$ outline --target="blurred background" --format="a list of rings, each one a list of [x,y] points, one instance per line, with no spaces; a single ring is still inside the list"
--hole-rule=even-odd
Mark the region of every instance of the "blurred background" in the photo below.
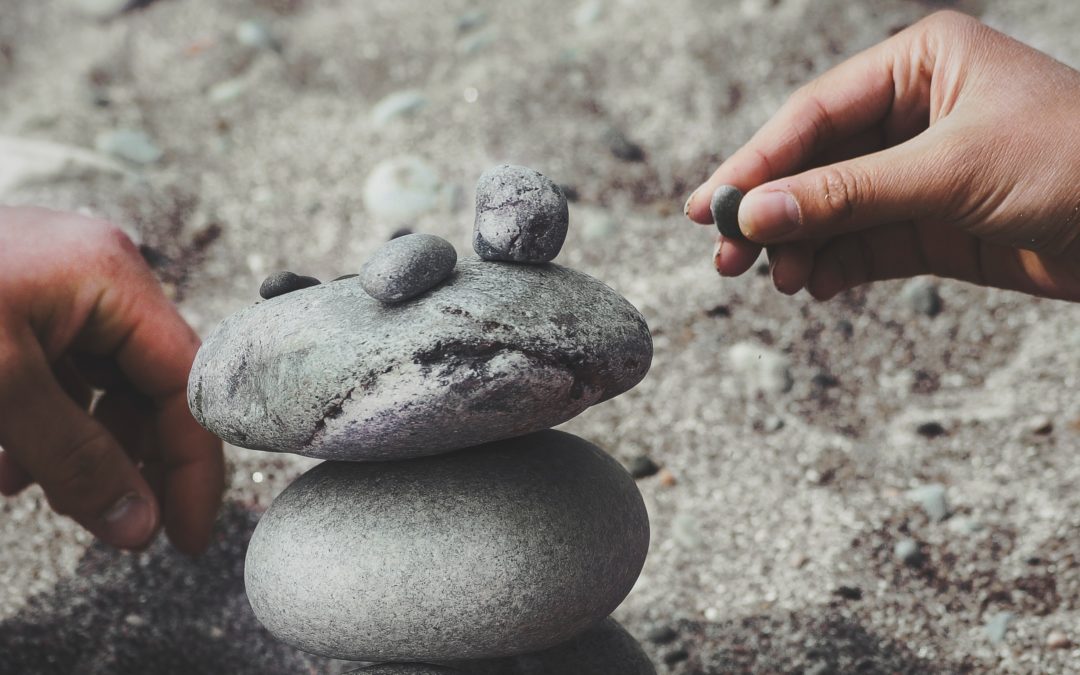
[[[263,277],[282,268],[327,279],[356,271],[373,250],[402,228],[439,234],[469,252],[475,180],[489,166],[507,161],[536,168],[563,185],[572,201],[570,234],[558,261],[602,279],[642,309],[654,334],[657,356],[643,384],[564,426],[606,449],[635,472],[650,511],[654,538],[644,573],[616,616],[643,644],[661,673],[788,672],[1077,672],[1080,664],[1080,437],[1080,307],[934,279],[880,284],[823,303],[774,291],[764,266],[739,279],[720,279],[710,266],[714,229],[691,224],[680,212],[685,197],[803,82],[942,6],[960,9],[1072,65],[1080,65],[1080,4],[1063,0],[956,2],[812,0],[157,0],[2,0],[0,11],[0,203],[44,205],[105,216],[128,230],[187,319],[204,335],[224,316],[255,300]],[[0,504],[0,673],[337,673],[346,667],[278,645],[253,619],[242,592],[242,552],[260,511],[311,462],[297,457],[228,448],[230,486],[217,541],[204,559],[188,561],[162,541],[138,555],[114,553],[50,510],[37,487]]]

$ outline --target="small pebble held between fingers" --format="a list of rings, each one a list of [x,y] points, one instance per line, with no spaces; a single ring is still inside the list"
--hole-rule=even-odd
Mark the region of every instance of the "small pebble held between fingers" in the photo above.
[[[722,185],[713,192],[710,203],[710,210],[715,224],[720,233],[726,237],[734,239],[746,239],[739,228],[738,217],[739,206],[744,194],[736,187],[729,185]]]

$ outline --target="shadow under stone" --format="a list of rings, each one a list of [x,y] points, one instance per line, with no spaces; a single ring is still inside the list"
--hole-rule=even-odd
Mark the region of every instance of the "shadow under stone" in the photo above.
[[[224,506],[213,543],[205,554],[196,560],[179,553],[161,536],[146,552],[135,554],[122,553],[96,542],[81,557],[74,576],[62,581],[49,592],[32,597],[20,612],[0,624],[0,672],[24,675],[126,675],[257,674],[261,675],[335,673],[358,664],[312,656],[279,642],[255,619],[244,592],[243,569],[246,546],[259,517],[234,503]]]

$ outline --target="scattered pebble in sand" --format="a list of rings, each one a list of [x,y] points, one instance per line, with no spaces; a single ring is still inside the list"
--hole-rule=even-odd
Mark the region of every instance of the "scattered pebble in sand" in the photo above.
[[[901,296],[909,305],[913,311],[931,317],[938,315],[942,311],[943,304],[938,289],[938,285],[930,279],[923,277],[919,277],[909,281],[901,291]]]
[[[125,623],[130,626],[135,627],[139,627],[144,626],[147,622],[145,618],[137,614],[132,613],[125,616]]]
[[[993,644],[1000,644],[1005,640],[1006,634],[1014,616],[1012,612],[1003,611],[993,615],[985,622],[984,630],[987,637]]]
[[[1072,643],[1069,637],[1065,633],[1058,631],[1053,631],[1047,635],[1046,642],[1047,649],[1067,649],[1071,647]]]
[[[481,27],[487,23],[488,15],[484,10],[470,10],[460,15],[457,20],[457,30],[461,33],[466,33]]]
[[[894,546],[894,555],[904,563],[913,566],[918,565],[922,560],[922,556],[918,544],[914,539],[906,538],[897,541]]]
[[[294,291],[321,284],[318,279],[308,276],[301,276],[289,271],[281,271],[268,276],[260,286],[259,293],[261,297],[268,300]]]
[[[672,487],[677,484],[677,480],[673,473],[666,468],[661,468],[657,475],[660,484],[665,487]]]
[[[729,185],[722,185],[713,192],[710,203],[710,210],[715,224],[720,234],[733,239],[745,239],[740,229],[738,221],[738,214],[739,206],[744,194],[736,187]]]
[[[665,653],[662,658],[665,664],[672,665],[686,661],[689,657],[689,652],[684,648],[680,647]]]
[[[428,105],[428,98],[423,92],[417,89],[409,89],[391,93],[375,104],[371,111],[371,122],[377,127],[382,127],[397,119],[413,116]]]
[[[1048,435],[1052,433],[1054,428],[1052,420],[1048,416],[1042,415],[1038,415],[1028,420],[1025,425],[1025,428],[1028,433],[1036,435]]]
[[[628,138],[620,129],[610,126],[604,134],[604,141],[613,156],[620,160],[628,162],[642,162],[645,158],[645,152],[640,146]]]
[[[786,393],[792,389],[794,382],[791,372],[788,357],[763,345],[750,342],[740,342],[730,347],[728,354],[731,367],[742,379],[749,391],[770,394]]]
[[[443,238],[428,234],[410,234],[390,241],[381,246],[363,266],[360,273],[361,284],[367,293],[381,302],[388,304],[398,303],[415,297],[433,288],[449,277],[457,263],[457,254],[452,244]]]
[[[762,430],[767,433],[772,433],[780,430],[785,426],[785,422],[783,418],[777,415],[769,415],[762,423]]]
[[[574,11],[574,22],[580,29],[597,23],[603,16],[605,8],[603,0],[586,0]]]
[[[241,44],[248,47],[273,51],[280,51],[280,44],[265,24],[254,20],[247,20],[238,24],[235,30],[235,39]]]
[[[157,162],[163,155],[161,150],[145,132],[132,129],[117,129],[100,133],[95,140],[95,146],[98,151],[128,161],[139,164],[151,164]]]
[[[985,529],[984,525],[973,518],[965,516],[957,516],[950,519],[948,523],[949,529],[960,534],[971,535],[975,534]]]
[[[930,439],[937,438],[946,434],[947,432],[943,425],[936,421],[930,421],[919,424],[916,428],[916,433],[919,435]]]
[[[212,103],[221,104],[229,102],[238,98],[246,91],[249,85],[249,79],[242,77],[237,77],[220,82],[211,87],[207,93],[208,98]]]
[[[949,508],[947,500],[945,486],[938,484],[928,484],[909,490],[906,494],[908,498],[919,503],[919,504],[931,521],[942,521],[949,515]]]
[[[413,233],[412,229],[407,227],[397,228],[394,232],[392,232],[389,238],[391,240],[406,236]]]
[[[346,274],[338,277],[331,281],[340,281],[358,277],[359,275],[355,273],[350,274]]]
[[[433,210],[438,206],[441,192],[441,182],[437,173],[427,162],[412,156],[402,156],[385,160],[376,166],[366,180],[363,189],[363,201],[368,212],[374,218],[400,223],[414,221],[420,216]]]
[[[639,455],[630,459],[626,467],[631,476],[638,479],[654,475],[660,471],[660,468],[652,459],[645,455]]]
[[[678,636],[678,632],[672,627],[668,625],[658,625],[649,630],[645,635],[645,639],[650,642],[657,644],[668,644],[674,641]]]
[[[863,596],[863,590],[857,586],[851,585],[841,585],[834,589],[833,594],[846,600],[861,600]]]
[[[489,27],[464,37],[459,41],[456,48],[459,54],[466,56],[474,55],[482,51],[495,42],[498,36],[498,32],[494,27]]]

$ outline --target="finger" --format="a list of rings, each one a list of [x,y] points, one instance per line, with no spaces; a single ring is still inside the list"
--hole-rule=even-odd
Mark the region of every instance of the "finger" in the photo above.
[[[102,540],[120,548],[139,548],[148,543],[157,528],[158,508],[150,489],[128,457],[103,426],[94,420],[70,398],[56,381],[40,347],[32,336],[10,336],[0,361],[0,444],[41,486],[54,509],[74,519]]]
[[[918,121],[928,117],[931,68],[926,67],[932,56],[909,48],[918,32],[910,29],[851,58],[795,92],[776,114],[749,141],[718,168],[711,178],[691,195],[686,207],[687,216],[699,223],[710,223],[709,198],[719,185],[731,184],[746,192],[757,185],[789,174],[802,168],[823,149],[882,123],[902,135],[918,128]]]
[[[0,496],[14,496],[34,483],[32,478],[14,459],[9,452],[0,450]]]
[[[187,407],[186,388],[189,371],[199,344],[198,338],[164,295],[150,272],[134,252],[128,263],[113,266],[108,290],[103,293],[80,338],[80,346],[93,354],[111,356],[136,390],[153,400],[156,435],[154,440],[165,475],[164,484],[163,519],[168,536],[181,551],[194,554],[208,546],[224,483],[224,466],[221,441],[197,424]]]
[[[957,200],[957,195],[965,194],[975,168],[965,164],[963,148],[954,141],[962,135],[952,134],[951,125],[942,124],[907,142],[880,152],[814,169],[757,187],[742,200],[739,211],[740,227],[747,237],[759,243],[776,243],[815,238],[827,238],[851,231],[890,223],[948,216]]]
[[[56,380],[72,400],[83,410],[89,410],[94,400],[94,392],[92,388],[82,376],[72,361],[68,358],[63,358],[53,366],[53,372]]]
[[[787,295],[793,295],[802,290],[808,281],[814,266],[815,253],[813,244],[809,242],[797,242],[799,243],[781,245],[771,252],[770,270],[774,286],[781,292]]]
[[[759,257],[762,247],[747,240],[733,239],[718,235],[713,258],[715,267],[720,275],[731,277],[738,276],[749,270]]]

